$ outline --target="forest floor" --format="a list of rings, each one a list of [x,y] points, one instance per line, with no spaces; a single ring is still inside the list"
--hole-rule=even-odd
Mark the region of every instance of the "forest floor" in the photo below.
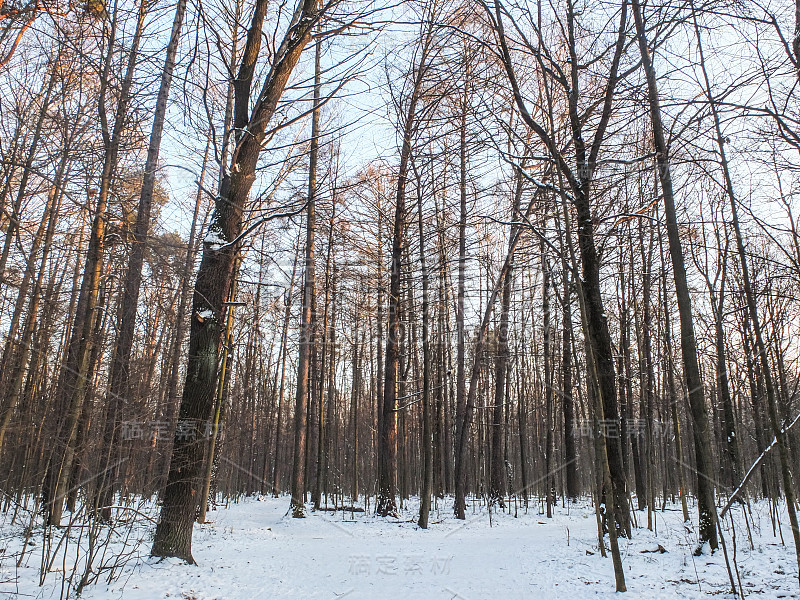
[[[158,561],[147,556],[153,525],[142,519],[137,526],[115,534],[106,562],[110,564],[115,545],[122,549],[122,535],[128,535],[128,561],[119,567],[117,580],[89,585],[80,596],[90,600],[230,600],[295,599],[299,600],[414,599],[436,600],[615,598],[612,562],[598,553],[595,515],[588,500],[569,507],[558,506],[552,520],[539,513],[540,505],[489,514],[484,507],[469,508],[466,522],[453,519],[449,500],[432,513],[428,531],[416,527],[416,502],[409,503],[398,518],[381,519],[369,513],[313,512],[301,521],[287,516],[288,498],[250,498],[209,513],[209,523],[195,526],[193,549],[197,567],[174,560]],[[629,599],[732,597],[723,551],[694,557],[696,535],[682,524],[680,508],[668,505],[667,510],[655,512],[656,535],[646,529],[646,512],[636,512],[638,526],[631,541],[620,539]],[[780,530],[774,531],[768,503],[752,504],[749,532],[741,508],[734,507],[735,542],[729,517],[724,526],[729,558],[734,560],[745,596],[755,598],[800,598],[790,531],[783,516],[782,533],[788,547],[782,544]],[[43,533],[37,531],[21,568],[14,561],[22,546],[22,525],[0,524],[0,598],[59,598],[64,575],[75,562],[76,539],[53,563],[43,586],[39,586]]]

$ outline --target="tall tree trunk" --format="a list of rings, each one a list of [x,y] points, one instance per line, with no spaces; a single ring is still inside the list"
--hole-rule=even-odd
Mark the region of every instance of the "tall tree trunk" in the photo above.
[[[572,239],[570,220],[565,200],[562,197],[562,208],[565,225],[565,236],[575,276],[576,292],[580,308],[581,324],[584,335],[587,369],[587,395],[590,400],[589,413],[593,422],[592,432],[594,441],[596,484],[596,514],[598,521],[598,535],[602,556],[606,555],[603,529],[599,503],[604,500],[607,525],[615,575],[616,592],[626,592],[626,585],[618,541],[618,535],[625,532],[629,525],[620,523],[614,483],[609,456],[611,448],[620,446],[614,443],[609,444],[608,440],[616,440],[603,434],[600,424],[609,422],[604,410],[604,403],[600,378],[598,374],[599,361],[595,355],[596,346],[591,331],[586,291],[582,278],[577,276],[577,261],[571,241]],[[583,268],[585,274],[585,264],[582,257]]]
[[[291,507],[293,518],[305,518],[305,504],[306,446],[307,420],[306,407],[309,390],[309,366],[312,352],[315,348],[314,315],[311,310],[315,291],[315,210],[317,190],[317,170],[319,139],[319,125],[320,43],[317,42],[315,52],[315,72],[311,140],[309,160],[309,173],[306,224],[306,241],[304,267],[304,279],[301,309],[297,381],[295,400],[295,431]]]
[[[211,136],[209,132],[202,162],[188,242],[184,259],[183,271],[180,281],[180,297],[175,318],[175,330],[170,361],[170,371],[166,393],[167,404],[166,411],[169,416],[169,421],[171,428],[175,426],[179,403],[178,390],[180,374],[180,355],[183,347],[187,322],[187,307],[190,289],[190,276],[198,250],[197,240],[198,224],[204,194],[203,185],[205,178],[211,142]],[[157,488],[161,490],[161,483]],[[171,447],[168,455],[171,456]]]
[[[326,505],[329,491],[329,471],[334,437],[336,389],[337,343],[336,329],[337,291],[337,276],[334,265],[334,272],[332,276],[332,302],[328,340],[329,352],[329,357],[327,373],[327,389],[325,403],[325,411],[324,420],[321,410],[320,419],[320,426],[322,435],[320,445],[320,457],[319,461],[321,473],[318,477],[321,492],[325,494]],[[333,227],[333,217],[330,225]]]
[[[427,529],[431,503],[431,496],[433,484],[433,436],[432,432],[433,420],[431,405],[431,364],[433,359],[430,347],[430,340],[429,275],[427,263],[425,234],[423,224],[423,208],[421,186],[418,179],[417,189],[418,201],[419,250],[422,279],[422,342],[423,362],[422,369],[423,373],[422,392],[422,424],[421,441],[423,461],[420,509],[418,523],[420,528]]]
[[[250,191],[256,177],[256,168],[267,130],[291,74],[311,36],[320,15],[314,0],[300,0],[282,41],[275,51],[271,68],[263,84],[254,108],[250,114],[250,89],[262,38],[262,27],[268,0],[258,0],[249,31],[244,56],[236,83],[236,105],[235,130],[240,132],[231,160],[232,166],[223,177],[209,231],[204,242],[203,258],[197,274],[193,303],[186,381],[178,417],[188,423],[205,423],[211,416],[217,379],[218,356],[222,335],[221,318],[233,275],[233,265],[242,231],[242,219]],[[162,508],[151,552],[155,556],[174,556],[193,564],[191,541],[199,479],[204,459],[204,445],[196,440],[187,440],[176,436]]]
[[[332,423],[335,392],[336,345],[335,340],[335,321],[337,286],[333,247],[336,201],[335,195],[331,196],[331,213],[328,223],[328,233],[325,268],[325,303],[323,323],[322,366],[320,370],[320,401],[318,419],[318,432],[317,457],[315,483],[312,495],[315,510],[319,510],[323,491],[327,495],[327,470],[330,446],[329,441],[330,435],[327,429]]]
[[[573,347],[571,297],[571,281],[570,272],[566,267],[566,256],[562,268],[563,275],[562,320],[562,380],[561,389],[563,405],[565,469],[566,497],[573,502],[577,501],[579,489],[576,440],[575,439],[575,410],[573,394],[572,353]]]
[[[693,323],[691,299],[689,292],[676,212],[669,160],[669,151],[664,133],[655,71],[651,59],[639,0],[631,0],[642,63],[647,83],[649,104],[658,172],[663,194],[669,249],[672,263],[681,330],[681,348],[693,422],[693,432],[697,473],[698,506],[701,544],[708,542],[713,551],[718,547],[716,523],[717,519],[713,488],[714,474],[710,431],[702,381],[700,373]]]
[[[675,379],[675,368],[672,353],[673,343],[671,331],[671,317],[667,291],[667,277],[666,270],[662,270],[661,278],[662,286],[662,299],[664,314],[664,354],[666,361],[666,373],[668,400],[675,439],[676,467],[683,520],[685,524],[690,521],[686,496],[686,485],[684,467],[685,461],[684,457],[682,435],[678,411],[678,394]],[[663,250],[661,248],[661,259],[662,269],[665,264]]]
[[[466,366],[465,349],[466,339],[464,306],[465,300],[467,200],[467,159],[466,124],[468,88],[464,90],[465,98],[462,103],[462,111],[459,129],[459,192],[460,206],[459,231],[458,280],[457,286],[456,321],[457,344],[456,353],[457,370],[456,375],[456,417],[455,436],[458,445],[464,434],[462,428],[466,422]],[[465,475],[458,448],[455,457],[455,516],[460,519],[465,519]]]
[[[198,510],[197,523],[205,523],[208,506],[212,499],[211,489],[217,455],[216,449],[223,411],[229,389],[229,382],[233,359],[233,333],[234,313],[237,288],[237,276],[242,258],[237,257],[234,267],[233,280],[225,316],[226,321],[225,336],[218,386],[212,416],[209,423],[210,427],[210,436],[208,436],[204,470],[198,500]],[[205,431],[209,430],[204,427]]]
[[[303,268],[303,295],[300,310],[300,342],[297,361],[297,388],[295,392],[294,417],[294,461],[292,467],[292,516],[296,518],[305,517],[306,436],[308,425],[308,417],[306,407],[309,391],[309,365],[315,348],[313,303],[315,283],[314,237],[316,230],[317,161],[319,150],[319,86],[320,68],[319,43],[317,43],[314,62],[314,103],[311,120],[311,148],[309,156],[308,177],[308,190],[306,220],[306,250]]]
[[[130,364],[136,326],[136,318],[142,279],[142,272],[151,218],[151,211],[168,100],[186,6],[186,0],[178,0],[176,7],[156,102],[133,235],[133,241],[124,283],[116,340],[110,367],[110,382],[107,395],[108,412],[103,441],[105,457],[104,469],[108,470],[113,459],[119,433],[118,420],[121,407],[131,399],[129,386]],[[113,493],[114,477],[108,474],[103,479],[104,485],[100,500],[102,506],[110,504]]]
[[[551,272],[549,262],[547,258],[544,238],[540,239],[540,257],[542,268],[542,308],[543,314],[542,331],[545,404],[545,465],[546,477],[545,481],[546,489],[546,517],[551,518],[555,501],[554,456],[554,398],[553,394],[554,374],[554,365],[552,347],[552,334],[550,300]],[[542,230],[547,230],[546,225]]]
[[[495,373],[494,408],[492,418],[492,450],[489,495],[490,502],[495,502],[504,509],[504,497],[507,489],[506,472],[505,440],[506,400],[508,384],[507,378],[510,354],[509,345],[509,324],[511,300],[513,285],[513,262],[509,264],[508,272],[503,282],[499,328],[497,339],[497,354],[495,362]],[[511,207],[511,221],[515,222],[518,216],[523,189],[523,180],[521,171],[516,169],[514,181],[514,191]],[[512,225],[511,236],[513,238],[518,226]]]
[[[652,278],[652,256],[654,243],[652,226],[648,227],[650,235],[646,243],[645,238],[643,220],[638,221],[642,265],[641,326],[641,348],[642,360],[641,371],[643,376],[642,393],[643,405],[640,409],[640,417],[643,410],[646,424],[647,439],[645,457],[647,465],[645,479],[646,500],[648,511],[648,529],[653,530],[654,525],[653,521],[655,476],[655,463],[656,457],[654,440],[652,433],[653,413],[655,401],[655,374],[652,353],[652,313],[651,300]],[[630,265],[634,265],[632,256]]]
[[[405,190],[411,146],[414,101],[408,110],[404,128],[403,145],[398,176],[391,259],[387,335],[385,357],[382,409],[382,426],[379,442],[379,486],[377,502],[377,511],[380,516],[396,515],[397,471],[397,408],[396,403],[400,370],[400,303],[402,254],[405,231]]]

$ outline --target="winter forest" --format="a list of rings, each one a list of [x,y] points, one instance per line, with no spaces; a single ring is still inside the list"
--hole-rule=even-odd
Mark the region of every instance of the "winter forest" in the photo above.
[[[800,297],[800,6],[769,0],[288,0],[0,0],[0,598],[123,599],[609,598],[623,592],[636,598],[790,598],[800,591]]]

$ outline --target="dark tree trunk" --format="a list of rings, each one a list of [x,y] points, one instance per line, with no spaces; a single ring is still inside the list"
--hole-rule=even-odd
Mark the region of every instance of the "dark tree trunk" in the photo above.
[[[309,392],[309,364],[316,349],[315,331],[315,316],[313,308],[315,291],[315,210],[317,190],[317,170],[319,139],[319,107],[320,45],[318,41],[315,52],[315,80],[312,121],[306,224],[306,244],[305,249],[303,294],[301,303],[300,332],[295,403],[295,431],[291,506],[293,517],[300,518],[305,517],[305,496],[307,457],[307,439],[308,417],[306,409]]]
[[[509,324],[511,301],[513,286],[513,262],[510,262],[503,284],[499,328],[497,339],[497,354],[495,362],[495,374],[494,409],[492,415],[492,449],[489,494],[490,502],[494,502],[504,509],[504,498],[507,489],[506,472],[505,440],[506,436],[505,424],[507,415],[506,405],[510,353],[509,346]],[[523,190],[521,174],[518,169],[515,175],[515,184],[511,215],[512,223],[517,219]],[[511,237],[515,236],[517,226],[512,226]]]
[[[467,171],[466,118],[466,99],[463,104],[459,135],[459,190],[460,206],[459,231],[458,280],[457,286],[456,321],[457,346],[456,351],[456,413],[455,438],[457,445],[465,433],[461,430],[466,420],[466,400],[465,317],[464,313],[466,268]],[[456,449],[455,460],[455,501],[454,510],[456,518],[465,519],[465,474],[458,449]],[[467,97],[467,89],[463,93]]]
[[[239,237],[242,231],[242,215],[255,178],[258,159],[267,129],[290,76],[311,36],[319,15],[315,3],[310,0],[300,0],[289,28],[274,57],[270,71],[264,82],[252,115],[247,119],[253,71],[261,44],[262,26],[267,4],[266,0],[259,0],[248,35],[247,45],[237,81],[237,102],[246,108],[238,113],[234,124],[239,132],[247,131],[247,135],[240,135],[231,159],[232,167],[223,178],[208,234],[204,242],[203,256],[196,280],[193,302],[186,381],[178,418],[189,427],[207,422],[211,415],[217,380],[217,365],[222,333],[221,320],[232,279],[234,260],[238,252]],[[163,504],[151,552],[155,556],[173,556],[194,563],[191,551],[192,530],[200,476],[204,457],[204,445],[201,440],[176,435]]]
[[[669,153],[663,129],[655,71],[649,53],[641,8],[638,0],[632,0],[632,4],[640,52],[648,88],[648,97],[659,178],[663,195],[668,239],[681,327],[681,348],[693,422],[693,433],[697,471],[698,506],[701,544],[707,541],[712,549],[718,548],[716,521],[717,517],[714,496],[714,474],[710,432],[702,379],[700,373],[692,313],[692,307],[678,226],[669,161]]]
[[[542,271],[542,309],[543,313],[542,332],[545,408],[545,454],[546,516],[552,519],[552,512],[555,501],[555,487],[553,470],[554,460],[554,398],[553,394],[554,374],[554,365],[552,347],[552,337],[550,299],[551,275],[550,266],[547,258],[545,245],[543,237],[540,242],[540,256]],[[543,230],[548,229],[544,225]]]
[[[427,265],[425,235],[423,224],[423,207],[420,186],[418,179],[418,195],[419,199],[418,214],[419,238],[420,247],[419,251],[422,277],[422,340],[423,362],[422,369],[423,373],[422,394],[422,424],[421,441],[423,461],[420,509],[418,522],[419,528],[427,529],[431,503],[431,498],[433,483],[433,420],[431,404],[432,355],[430,347],[430,329],[429,274]]]
[[[575,435],[575,411],[573,393],[572,354],[572,322],[571,299],[571,285],[569,272],[564,261],[563,275],[564,279],[562,318],[562,383],[561,388],[562,392],[564,427],[565,478],[566,488],[566,496],[573,502],[577,500],[579,492],[577,453]]]

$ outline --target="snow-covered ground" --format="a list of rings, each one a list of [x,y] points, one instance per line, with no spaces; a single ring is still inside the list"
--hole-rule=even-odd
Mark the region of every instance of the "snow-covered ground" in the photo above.
[[[113,583],[100,582],[85,589],[81,597],[93,600],[129,600],[186,599],[208,600],[315,599],[415,599],[436,600],[608,598],[615,596],[612,562],[598,553],[595,516],[588,502],[557,510],[551,520],[540,514],[538,505],[509,514],[470,510],[466,522],[453,519],[449,502],[440,505],[427,530],[417,528],[414,502],[405,507],[400,518],[383,519],[367,513],[315,512],[302,521],[287,516],[288,498],[249,499],[209,513],[210,523],[194,527],[193,552],[199,566],[149,558],[149,533],[142,534],[142,543]],[[694,557],[695,535],[684,527],[679,509],[656,512],[657,536],[643,527],[646,513],[636,512],[638,524],[631,541],[621,540],[629,599],[732,597],[723,552]],[[781,516],[785,547],[778,531],[775,537],[767,503],[753,504],[750,526],[754,550],[740,508],[734,507],[736,567],[745,595],[755,598],[800,598],[795,558],[785,514]],[[55,561],[43,587],[39,586],[41,532],[37,532],[25,563],[17,570],[14,558],[21,548],[21,526],[0,525],[0,539],[5,548],[0,555],[0,598],[57,598],[61,592],[62,572],[71,559]],[[725,534],[730,560],[734,558],[734,541],[727,517]],[[654,552],[660,544],[666,553]],[[152,532],[153,524],[142,522]]]

